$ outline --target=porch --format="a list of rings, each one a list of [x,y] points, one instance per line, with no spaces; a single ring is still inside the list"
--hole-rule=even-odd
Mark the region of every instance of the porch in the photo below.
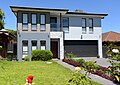
[[[63,39],[63,32],[50,32],[50,38],[51,46],[51,50],[53,54],[53,58],[64,59],[64,52]]]

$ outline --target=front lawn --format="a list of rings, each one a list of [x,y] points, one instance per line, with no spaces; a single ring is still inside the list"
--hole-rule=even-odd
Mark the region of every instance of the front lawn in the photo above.
[[[17,62],[11,61],[13,62],[4,61],[0,61],[0,85],[24,85],[26,81],[26,77],[30,75],[34,76],[35,77],[33,81],[34,85],[66,85],[66,84],[68,81],[72,76],[73,72],[60,65],[53,61],[52,62],[54,63],[50,64],[45,63],[47,62],[40,61],[24,62]],[[96,83],[93,85],[101,85],[97,83]]]

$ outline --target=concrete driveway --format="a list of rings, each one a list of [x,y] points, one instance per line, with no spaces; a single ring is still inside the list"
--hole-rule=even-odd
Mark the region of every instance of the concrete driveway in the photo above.
[[[93,60],[97,61],[97,64],[101,66],[106,67],[111,66],[110,62],[109,64],[109,59],[107,58],[102,58],[90,57],[81,57],[87,61]]]

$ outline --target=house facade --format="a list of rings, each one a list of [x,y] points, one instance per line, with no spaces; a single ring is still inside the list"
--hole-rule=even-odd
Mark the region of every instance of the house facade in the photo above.
[[[53,58],[63,59],[65,53],[69,53],[71,52],[79,57],[95,57],[99,55],[102,59],[102,34],[101,19],[108,15],[106,14],[100,14],[88,13],[78,10],[80,11],[71,12],[67,9],[61,9],[43,8],[23,7],[11,6],[10,7],[14,13],[17,18],[17,34],[18,32],[17,39],[17,55],[19,60],[21,60],[26,56],[32,57],[31,54],[32,50],[38,49],[45,50],[51,50],[53,54]]]

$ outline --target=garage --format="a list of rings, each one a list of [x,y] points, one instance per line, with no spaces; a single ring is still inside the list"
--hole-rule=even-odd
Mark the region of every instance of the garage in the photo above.
[[[96,40],[65,40],[64,43],[65,53],[70,53],[71,52],[76,55],[78,56],[76,57],[96,57],[98,54],[98,41]]]

